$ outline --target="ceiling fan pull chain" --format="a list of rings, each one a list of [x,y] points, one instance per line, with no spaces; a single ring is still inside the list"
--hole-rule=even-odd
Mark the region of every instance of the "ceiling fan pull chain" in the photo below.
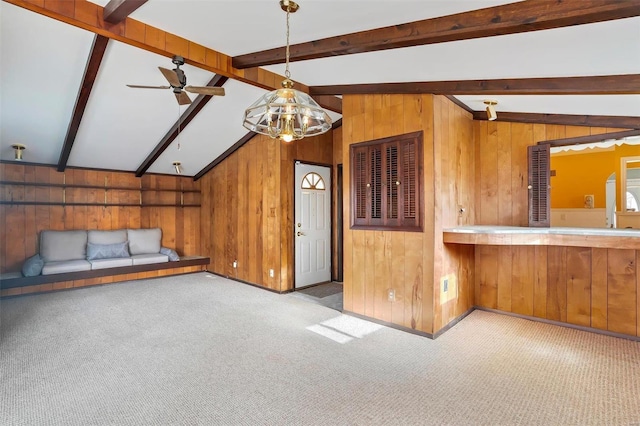
[[[180,106],[178,103],[178,129],[177,140],[178,138],[177,145],[177,150],[180,151],[181,149],[180,133],[181,117],[180,110]]]

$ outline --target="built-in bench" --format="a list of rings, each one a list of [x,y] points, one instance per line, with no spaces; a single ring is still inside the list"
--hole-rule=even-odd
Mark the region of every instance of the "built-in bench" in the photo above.
[[[138,265],[83,271],[25,277],[19,272],[0,275],[0,288],[2,290],[15,288],[74,281],[126,274],[134,274],[144,272],[198,266],[207,266],[210,262],[210,257],[194,256],[183,256],[177,261],[172,261],[160,263]]]
[[[21,272],[0,275],[0,297],[42,292],[160,276],[180,274],[204,270],[210,261],[209,257],[195,256],[179,256],[175,250],[161,246],[162,232],[160,228],[143,229],[91,230],[41,230],[37,253],[24,261]]]

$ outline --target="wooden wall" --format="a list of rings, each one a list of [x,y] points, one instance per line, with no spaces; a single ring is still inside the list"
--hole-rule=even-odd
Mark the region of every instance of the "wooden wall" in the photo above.
[[[632,250],[543,246],[489,246],[477,245],[475,249],[475,304],[484,307],[631,335],[639,335],[640,325],[640,286],[638,263],[640,252]],[[502,225],[527,226],[527,166],[526,147],[540,141],[611,132],[620,129],[579,127],[553,125],[475,121],[474,126],[476,144],[476,225]]]
[[[483,307],[635,336],[640,336],[640,251],[635,250],[552,246],[488,246],[478,245],[476,249],[476,304]]]
[[[25,259],[38,252],[38,235],[41,230],[96,229],[109,229],[161,227],[163,232],[162,245],[176,249],[180,255],[200,255],[200,213],[198,207],[123,207],[42,205],[9,205],[0,205],[0,271],[4,273],[19,271]],[[106,193],[106,202],[116,204],[131,204],[140,203],[140,187],[164,189],[199,189],[199,183],[194,183],[191,178],[153,175],[146,175],[142,178],[136,178],[132,173],[99,171],[83,169],[68,169],[62,173],[56,171],[54,167],[2,163],[0,167],[0,176],[3,181],[27,182],[88,185],[130,187],[134,190],[112,190],[73,188],[3,185],[0,195],[3,201],[63,202],[63,195],[67,203],[104,203]],[[169,203],[180,197],[180,192],[157,193],[153,192],[144,192],[145,203]],[[198,202],[199,194],[185,194],[187,201]]]
[[[290,144],[286,144],[262,135],[257,135],[202,178],[202,232],[204,236],[203,252],[212,259],[209,269],[213,272],[255,284],[278,291],[285,291],[293,288],[294,264],[293,230],[294,224],[294,169],[294,160],[300,160],[331,165],[333,152],[331,132],[317,137],[307,138]],[[269,277],[269,269],[274,269],[274,278]],[[237,268],[232,267],[237,259]]]
[[[475,224],[483,225],[528,226],[528,207],[527,146],[534,145],[541,141],[568,138],[620,131],[622,129],[612,128],[590,127],[482,121],[474,121],[474,129],[476,144],[476,166],[475,189],[477,202]]]
[[[470,115],[443,96],[435,96],[434,101],[434,185],[435,189],[434,236],[434,306],[433,332],[435,333],[466,312],[474,305],[474,254],[473,247],[463,245],[451,246],[444,246],[442,230],[449,227],[474,224],[475,208],[474,182],[475,176],[475,161],[473,121]],[[456,288],[450,290],[453,294],[442,294],[442,277],[455,280]]]
[[[472,223],[474,206],[473,195],[474,161],[472,123],[472,117],[443,97],[428,95],[352,95],[343,97],[343,161],[345,182],[344,202],[344,310],[427,333],[435,333],[453,319],[471,307],[472,253],[468,248],[445,248],[442,242],[441,228],[448,225]],[[423,130],[423,162],[424,232],[357,230],[350,230],[349,146],[354,143]],[[440,304],[440,279],[449,273],[458,276],[459,293],[455,300]],[[467,207],[467,215],[457,215],[458,204]],[[387,293],[389,289],[395,290],[395,302],[388,301]]]

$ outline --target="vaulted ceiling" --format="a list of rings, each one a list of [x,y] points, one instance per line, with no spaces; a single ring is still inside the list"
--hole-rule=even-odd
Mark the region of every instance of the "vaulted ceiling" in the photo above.
[[[248,135],[242,124],[243,110],[278,83],[284,73],[285,16],[276,1],[100,0],[79,7],[80,0],[64,2],[72,6],[49,7],[48,1],[7,0],[0,3],[0,156],[4,161],[13,159],[12,143],[26,144],[25,162],[56,165],[60,169],[73,166],[137,172],[175,173],[171,162],[180,160],[185,174],[193,177]],[[584,123],[608,127],[640,128],[640,0],[529,0],[510,5],[508,0],[425,0],[419,1],[299,0],[300,10],[291,16],[291,77],[331,111],[334,121],[340,117],[340,95],[352,93],[436,93],[454,96],[456,101],[482,119],[485,99],[497,99],[498,119]],[[176,39],[220,53],[225,65],[190,55],[183,67],[191,86],[217,85],[226,88],[226,97],[192,97],[192,106],[179,106],[170,90],[131,89],[126,84],[167,85],[157,66],[172,68],[171,54],[182,54]],[[115,22],[128,16],[124,32],[104,21],[104,5]],[[133,27],[145,30],[140,42],[132,42],[127,33]],[[150,41],[160,30],[167,32],[162,49]],[[97,15],[90,20],[77,15],[81,9]]]

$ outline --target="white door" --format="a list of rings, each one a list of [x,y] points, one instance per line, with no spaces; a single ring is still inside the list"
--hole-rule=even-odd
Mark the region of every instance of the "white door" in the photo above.
[[[330,201],[331,181],[330,168],[295,162],[295,220],[294,227],[295,249],[295,289],[318,283],[331,281],[331,205]]]

